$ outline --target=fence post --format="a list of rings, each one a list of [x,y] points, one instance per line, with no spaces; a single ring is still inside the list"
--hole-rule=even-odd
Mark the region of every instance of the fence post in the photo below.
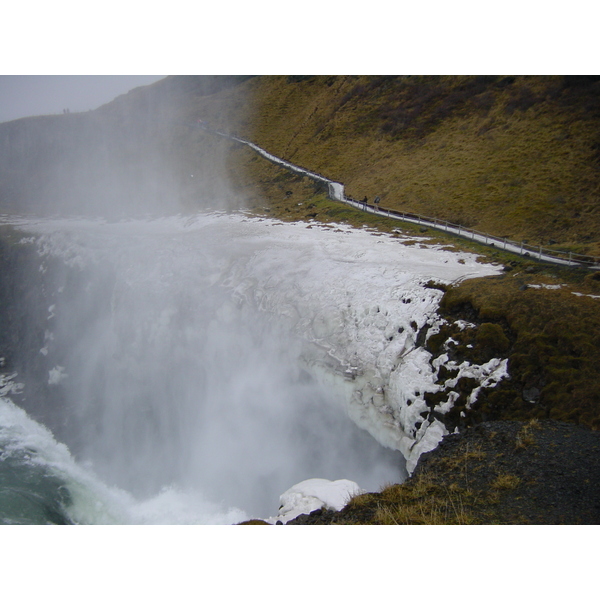
[[[507,241],[505,237],[503,240],[503,248],[505,251],[506,247],[506,241]]]
[[[521,242],[520,251],[520,255],[524,254],[523,253],[523,241]]]
[[[542,247],[540,244],[539,255],[538,257],[541,261],[542,251]]]

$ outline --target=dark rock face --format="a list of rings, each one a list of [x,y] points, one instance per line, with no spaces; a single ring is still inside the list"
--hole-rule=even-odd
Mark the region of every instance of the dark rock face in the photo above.
[[[418,487],[420,481],[427,480],[431,493],[464,492],[465,506],[474,523],[493,524],[600,524],[600,433],[575,425],[555,421],[525,422],[496,421],[483,423],[458,434],[447,436],[434,451],[423,455],[412,478],[402,486]],[[341,511],[315,511],[309,515],[303,515],[287,524],[377,524],[376,507],[378,501],[384,499],[383,494],[371,494],[373,502],[364,502],[356,506],[349,505]]]
[[[573,424],[551,421],[542,421],[532,426],[521,422],[493,422],[483,423],[458,436],[448,436],[436,451],[423,456],[415,472],[416,477],[428,472],[440,478],[445,476],[441,459],[459,455],[477,447],[484,455],[481,460],[486,462],[481,469],[479,462],[474,461],[474,468],[469,474],[469,484],[475,489],[484,489],[495,484],[500,474],[511,474],[521,482],[510,492],[501,497],[497,508],[492,507],[490,517],[500,522],[542,524],[600,524],[600,433]],[[457,474],[447,473],[449,479],[457,479]]]

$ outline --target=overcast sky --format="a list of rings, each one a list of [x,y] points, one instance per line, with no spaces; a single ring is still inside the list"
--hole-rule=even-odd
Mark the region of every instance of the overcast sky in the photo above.
[[[65,108],[73,112],[85,111],[97,108],[136,87],[150,84],[165,76],[93,75],[80,76],[72,75],[0,75],[0,122],[12,120],[27,116],[62,113]]]
[[[316,12],[329,31],[309,34],[309,43],[297,43],[289,24],[297,19],[297,5],[278,5],[277,15],[266,19],[269,9],[253,3],[213,3],[192,9],[187,1],[173,0],[168,9],[140,7],[120,0],[106,0],[100,11],[94,4],[84,7],[73,0],[58,3],[24,0],[3,7],[4,29],[0,38],[0,122],[25,116],[91,110],[138,86],[150,84],[162,76],[114,75],[121,73],[154,73],[220,75],[271,74],[597,74],[600,68],[595,19],[587,18],[589,2],[572,0],[566,12],[561,3],[550,4],[541,13],[537,2],[506,0],[500,12],[494,3],[485,6],[472,0],[451,3],[436,0],[432,3],[403,3],[375,2],[368,11],[340,11],[338,3],[306,0],[303,10]],[[560,30],[560,44],[555,36]],[[69,73],[90,73],[83,76]]]

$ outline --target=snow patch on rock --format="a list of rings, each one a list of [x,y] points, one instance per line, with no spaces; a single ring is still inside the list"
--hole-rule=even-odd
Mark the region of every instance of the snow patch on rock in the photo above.
[[[365,492],[355,482],[345,479],[331,481],[326,479],[314,478],[299,483],[293,486],[280,496],[280,508],[277,516],[266,519],[266,521],[273,524],[279,521],[284,524],[302,514],[306,514],[322,508],[339,511],[347,504],[352,497]]]

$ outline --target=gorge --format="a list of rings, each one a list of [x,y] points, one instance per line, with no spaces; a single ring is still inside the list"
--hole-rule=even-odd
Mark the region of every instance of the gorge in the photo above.
[[[508,259],[496,250],[474,254],[475,249],[416,227],[383,224],[328,200],[319,185],[267,163],[251,152],[186,125],[201,117],[257,141],[279,155],[372,194],[380,189],[394,202],[396,179],[380,171],[367,184],[356,160],[396,150],[401,157],[424,151],[418,139],[386,144],[358,127],[345,113],[371,89],[373,102],[388,101],[396,83],[345,78],[171,78],[134,91],[91,113],[35,118],[0,124],[0,204],[2,219],[1,445],[2,457],[0,508],[5,523],[236,523],[246,519],[281,520],[277,498],[293,485],[308,479],[349,480],[370,493],[413,474],[421,455],[434,449],[443,438],[479,422],[499,418],[561,418],[597,428],[596,390],[586,374],[597,354],[595,275],[576,271],[556,285],[557,271],[540,269],[533,261]],[[483,118],[465,93],[506,103],[507,86],[530,86],[526,80],[500,85],[498,78],[473,85],[458,78],[456,90],[471,109],[466,121]],[[595,252],[596,210],[591,202],[580,207],[589,217],[581,231],[571,226],[559,241],[567,249]],[[567,302],[581,312],[582,333],[573,336],[531,303],[536,298],[560,310]],[[549,235],[551,220],[535,223],[517,218],[514,232]],[[480,217],[497,233],[510,224],[505,213],[494,222],[494,207],[480,205]],[[292,103],[291,87],[302,101],[312,93],[314,112],[306,116]],[[403,196],[409,204],[428,187],[413,173],[413,191]],[[451,117],[426,135],[457,134]],[[546,322],[529,338],[527,310]],[[356,134],[356,144],[339,153],[350,131]],[[437,192],[420,199],[442,212],[445,204],[433,205]]]

